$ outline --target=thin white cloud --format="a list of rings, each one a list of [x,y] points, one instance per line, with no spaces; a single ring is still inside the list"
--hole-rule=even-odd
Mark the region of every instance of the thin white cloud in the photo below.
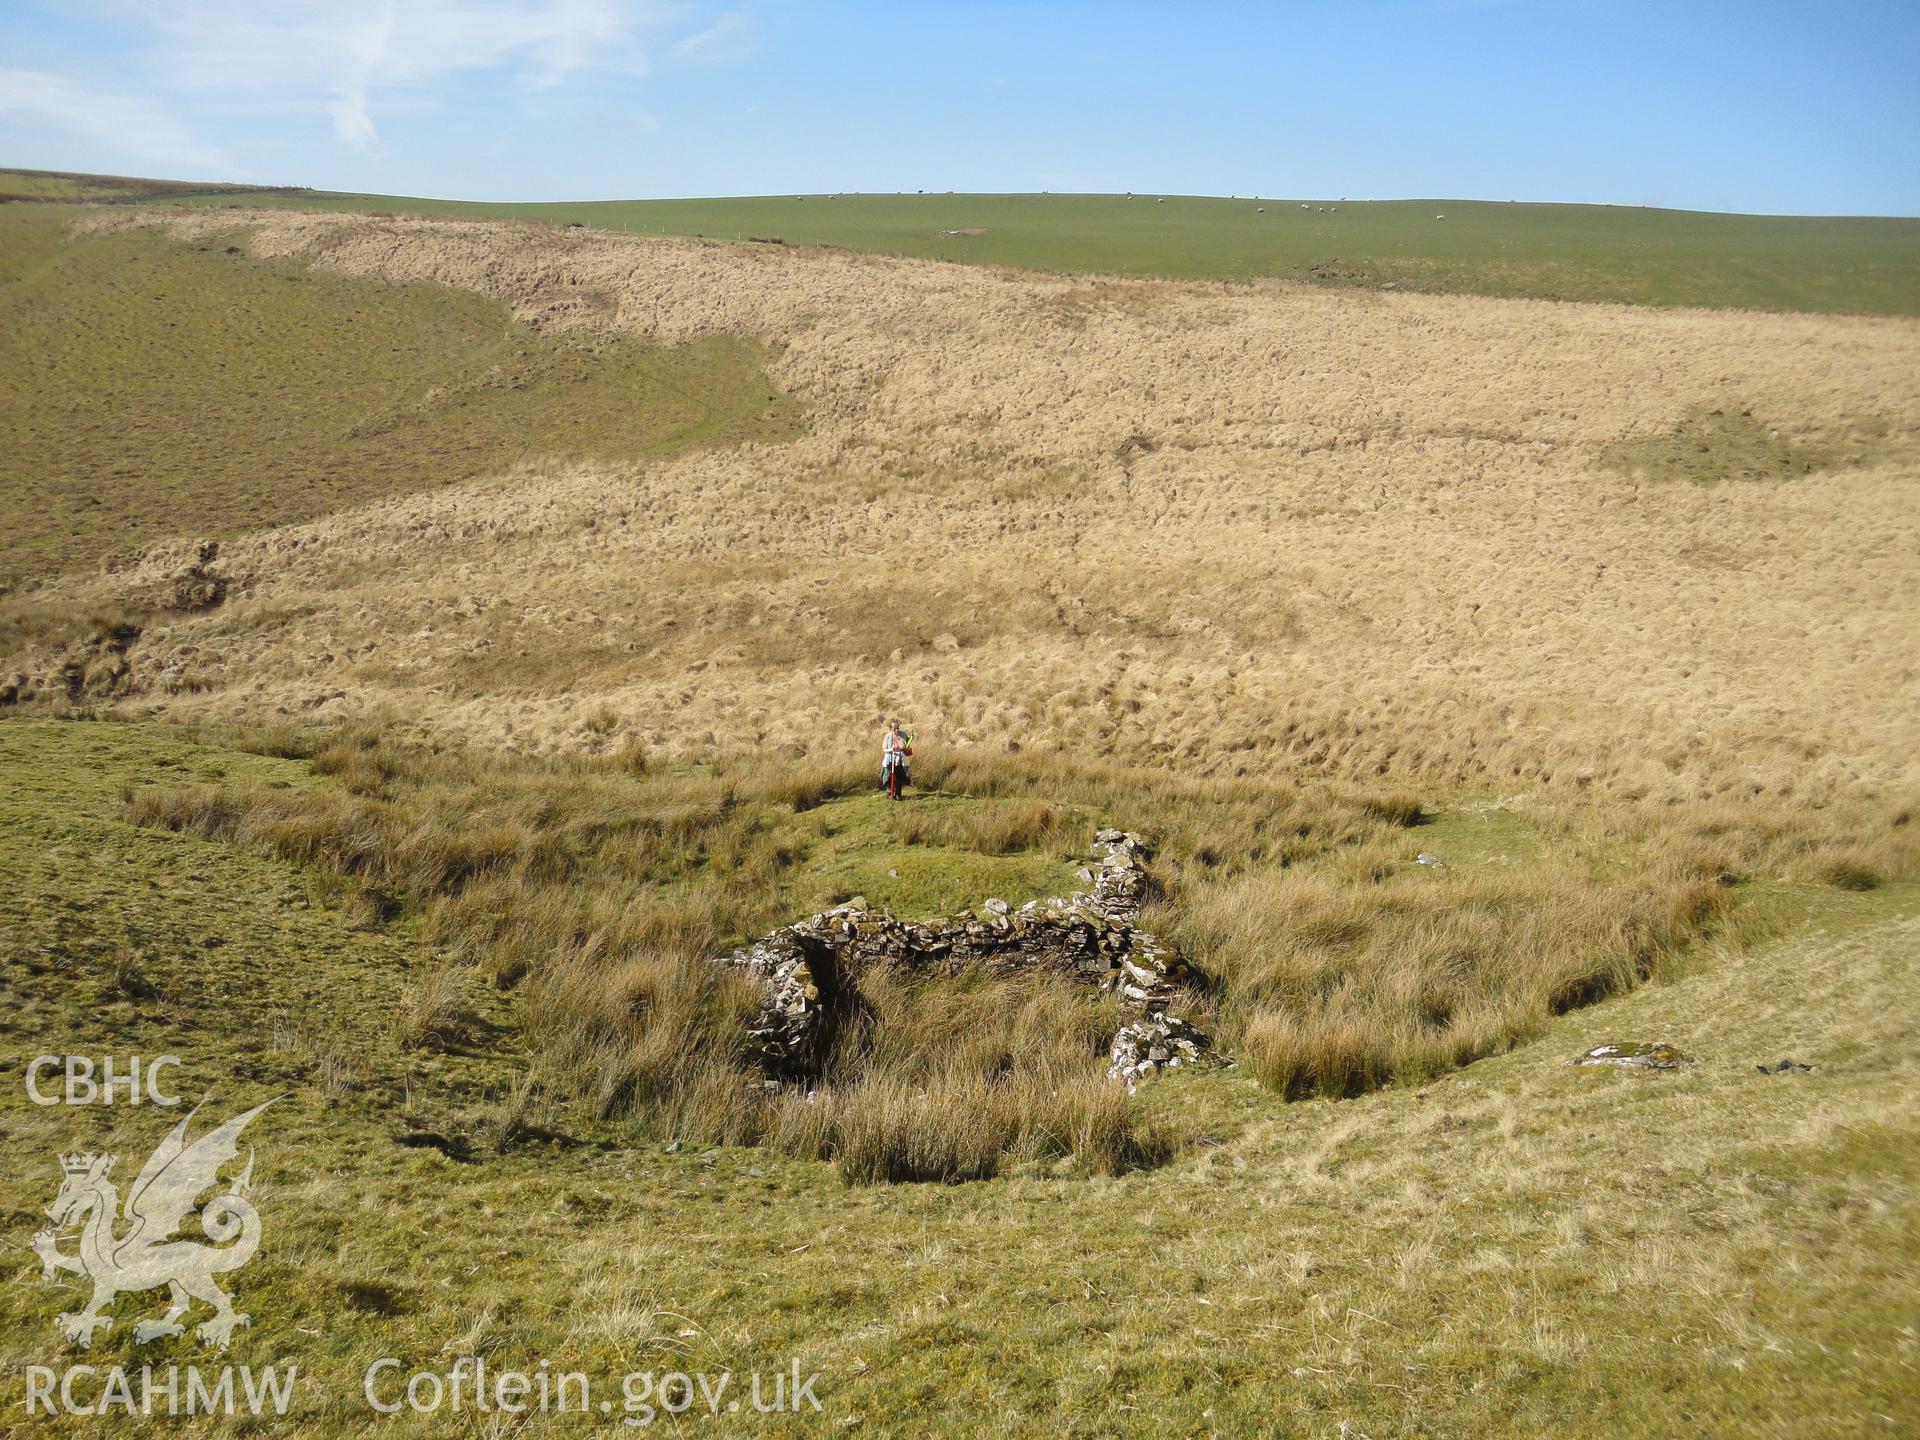
[[[639,34],[671,17],[656,5],[606,0],[282,0],[240,7],[223,0],[170,0],[141,6],[138,12],[161,37],[152,58],[155,73],[186,89],[230,92],[238,88],[279,101],[310,101],[325,109],[340,140],[364,148],[378,142],[376,114],[392,100],[418,93],[460,72],[508,69],[530,86],[555,86],[583,68],[645,74],[647,65]]]
[[[36,121],[87,140],[137,163],[224,179],[236,173],[236,167],[216,148],[204,144],[186,127],[147,98],[104,91],[52,74],[32,70],[0,69],[0,115]]]
[[[26,116],[141,162],[176,170],[235,172],[233,162],[182,125],[169,101],[191,100],[194,113],[313,114],[343,144],[362,150],[379,149],[381,116],[440,105],[456,76],[492,73],[518,86],[520,105],[587,72],[639,78],[649,73],[649,46],[677,64],[723,64],[745,59],[759,49],[759,25],[740,9],[716,13],[682,0],[247,0],[91,0],[124,40],[102,63],[111,82],[26,70],[0,72],[0,115]]]
[[[718,16],[712,24],[680,40],[673,45],[672,52],[677,58],[714,63],[733,63],[752,58],[760,50],[760,28],[752,16],[736,11],[727,11]]]

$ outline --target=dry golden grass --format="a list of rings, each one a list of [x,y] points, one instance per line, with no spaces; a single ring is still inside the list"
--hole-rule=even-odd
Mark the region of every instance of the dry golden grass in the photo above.
[[[1043,1164],[983,1185],[843,1188],[829,1168],[767,1149],[562,1142],[601,1136],[519,1074],[521,1045],[399,1052],[386,1018],[420,966],[409,933],[350,933],[302,902],[303,872],[243,847],[126,825],[117,792],[179,777],[308,789],[304,770],[137,724],[0,723],[0,924],[19,937],[5,1017],[17,1055],[65,1034],[83,1054],[153,1047],[282,1099],[257,1171],[277,1240],[241,1293],[255,1320],[234,1357],[298,1360],[297,1434],[364,1434],[361,1378],[376,1356],[554,1358],[599,1377],[641,1368],[822,1368],[823,1425],[869,1434],[1051,1433],[1146,1436],[1272,1433],[1277,1415],[1305,1435],[1858,1437],[1913,1429],[1913,1296],[1920,1291],[1920,928],[1912,886],[1857,893],[1757,886],[1778,922],[1818,930],[1795,943],[1706,955],[1683,976],[1547,1022],[1537,1043],[1420,1085],[1283,1105],[1235,1072],[1168,1077],[1143,1088],[1135,1104],[1204,1139],[1155,1169],[1061,1183]],[[0,1136],[9,1213],[37,1215],[77,1122],[14,1087]],[[1734,869],[1813,862],[1823,841],[1751,821],[1661,825],[1650,842]],[[1480,805],[1433,814],[1402,838],[1450,857],[1455,880],[1525,854],[1509,811]],[[38,1363],[67,1295],[18,1279],[0,1291],[11,1364]],[[1658,1038],[1697,1057],[1676,1073],[1614,1072],[1563,1063],[1600,1041]],[[1626,845],[1645,816],[1591,805],[1520,812],[1532,828]],[[1236,849],[1266,833],[1230,801],[1258,788],[1170,778]],[[149,1147],[171,1120],[124,1105],[99,1112],[99,1146]],[[467,1141],[475,1164],[392,1143],[397,1125]],[[153,1359],[122,1323],[91,1352],[100,1365]],[[126,949],[161,1001],[106,997]],[[789,1147],[807,1155],[819,1106],[784,1112]],[[987,768],[1012,801],[1046,766]],[[465,993],[484,1023],[508,1016],[474,975]],[[444,1416],[396,1420],[394,1435],[444,1434]],[[1389,833],[1366,829],[1333,850],[1363,856]],[[1759,1075],[1785,1055],[1820,1067],[1808,1075]],[[208,1433],[258,1433],[251,1420],[214,1417]],[[1267,798],[1279,829],[1308,816]]]
[[[1910,688],[1919,548],[1920,326],[1909,322],[1062,278],[865,257],[508,226],[277,214],[250,216],[256,248],[362,274],[470,286],[544,326],[611,326],[668,341],[726,331],[772,340],[776,379],[807,404],[813,431],[794,444],[685,455],[630,469],[534,463],[490,479],[265,532],[226,548],[224,607],[151,625],[131,652],[128,693],[177,715],[338,718],[377,707],[527,751],[642,749],[657,762],[746,752],[864,763],[879,715],[898,710],[929,741],[1117,759],[1220,776],[1322,770],[1517,789],[1534,783],[1666,800],[1781,798],[1797,805],[1913,788],[1920,740]],[[1841,468],[1703,485],[1658,480],[1612,464],[1623,441],[1671,434],[1704,407],[1750,414],[1796,456],[1829,456]],[[87,609],[166,577],[185,554],[161,545],[128,572],[63,582],[33,602]],[[167,221],[184,234],[237,223],[225,213]],[[53,663],[44,647],[12,662],[30,672]]]
[[[1727,882],[1754,873],[1860,888],[1917,871],[1911,811],[1920,765],[1910,637],[1920,629],[1920,326],[1910,321],[1728,314],[1069,278],[497,225],[275,214],[251,217],[255,249],[366,275],[472,287],[542,325],[626,328],[665,342],[730,331],[770,341],[776,380],[806,403],[812,431],[794,443],[685,455],[626,469],[552,461],[235,540],[221,551],[222,606],[163,619],[105,660],[32,647],[15,663],[181,717],[290,723],[397,714],[433,743],[509,753],[504,769],[350,738],[315,758],[341,785],[320,794],[182,795],[161,819],[260,843],[361,885],[368,913],[418,905],[429,937],[499,986],[523,983],[545,1045],[597,1088],[597,1105],[665,1131],[843,1154],[863,1177],[979,1174],[988,1157],[1119,1154],[1051,1050],[987,1052],[936,1078],[914,1074],[915,1006],[871,1000],[901,1045],[870,1044],[808,1112],[742,1096],[736,1061],[740,992],[704,965],[718,945],[774,921],[792,840],[765,819],[870,783],[879,717],[903,713],[921,741],[917,779],[995,801],[964,818],[890,820],[902,844],[1051,845],[1090,816],[1153,830],[1164,842],[1162,924],[1210,976],[1200,1004],[1264,1082],[1289,1093],[1349,1093],[1506,1049],[1564,1010],[1625,988],[1726,923]],[[1510,874],[1415,868],[1421,798],[1519,796],[1555,853]],[[15,597],[17,611],[101,615],[179,574],[195,551],[183,538],[120,569]],[[942,1094],[970,1119],[913,1152]],[[1724,458],[1701,415],[1739,415]],[[1040,996],[1083,1067],[1098,1059]],[[1027,995],[987,995],[982,1013],[1025,1011]],[[184,235],[234,218],[169,220]]]
[[[467,1039],[469,984],[517,991],[517,1020],[536,1057],[528,1092],[509,1096],[497,1125],[498,1143],[510,1144],[533,1087],[648,1136],[710,1144],[770,1144],[795,1154],[834,1159],[851,1182],[988,1178],[1006,1165],[1067,1159],[1085,1173],[1108,1174],[1162,1157],[1167,1142],[1137,1121],[1124,1090],[1105,1081],[1106,1047],[1119,1020],[1113,1004],[1055,976],[929,977],[881,968],[861,976],[814,1086],[770,1091],[750,1060],[746,1029],[760,998],[747,974],[712,962],[724,948],[784,918],[794,870],[808,843],[803,817],[832,797],[871,787],[871,773],[795,772],[747,762],[708,774],[634,776],[624,757],[519,759],[384,744],[378,731],[362,727],[316,749],[311,765],[327,782],[315,786],[129,785],[124,798],[135,822],[264,848],[317,870],[335,906],[379,922],[412,913],[434,956],[399,998],[391,1033],[400,1050],[443,1049]],[[1018,800],[984,803],[916,844],[950,843],[995,856],[1056,841],[1071,827],[1073,848],[1086,846],[1085,825],[1059,808]],[[254,745],[287,749],[285,733],[266,733]]]
[[[623,756],[501,757],[482,748],[409,747],[365,726],[310,748],[320,784],[129,786],[124,797],[136,822],[257,846],[314,869],[360,926],[413,915],[432,955],[394,1013],[400,1049],[445,1048],[465,1038],[474,986],[510,991],[545,1094],[644,1135],[712,1144],[762,1144],[837,1161],[850,1180],[967,1179],[1067,1157],[1084,1173],[1107,1173],[1163,1157],[1171,1144],[1102,1079],[1118,1011],[1079,984],[1048,975],[944,976],[882,966],[851,977],[827,1056],[808,1088],[769,1091],[749,1058],[756,985],[713,959],[741,940],[820,902],[805,879],[816,847],[839,838],[873,781],[866,767],[786,773],[762,760],[635,776]],[[949,795],[940,805],[895,807],[871,798],[868,844],[986,855],[1084,848],[1095,816],[1151,833],[1161,844],[1146,923],[1175,942],[1197,971],[1180,1011],[1201,1020],[1261,1083],[1289,1097],[1356,1095],[1393,1081],[1422,1081],[1533,1038],[1559,1014],[1628,990],[1712,937],[1743,944],[1732,888],[1745,876],[1799,876],[1849,890],[1920,874],[1920,845],[1897,813],[1868,837],[1857,808],[1824,828],[1818,816],[1702,813],[1690,826],[1619,801],[1472,816],[1427,814],[1410,795],[1312,782],[1199,779],[1106,764],[930,749],[919,764]],[[267,733],[260,748],[304,748],[283,731]],[[1417,860],[1432,844],[1453,858],[1438,867]]]
[[[1423,1079],[1529,1039],[1553,1015],[1628,989],[1696,940],[1731,908],[1731,894],[1719,885],[1640,867],[1621,881],[1600,884],[1570,868],[1533,869],[1506,876],[1434,877],[1413,866],[1394,874],[1382,862],[1379,877],[1357,884],[1339,874],[1262,871],[1192,893],[1172,934],[1217,980],[1229,1000],[1245,1062],[1264,1083],[1288,1095],[1352,1095],[1392,1079]],[[1365,854],[1343,858],[1342,869],[1369,862]]]

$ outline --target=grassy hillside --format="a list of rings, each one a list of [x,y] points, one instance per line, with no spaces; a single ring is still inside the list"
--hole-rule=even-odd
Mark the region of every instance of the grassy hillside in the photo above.
[[[501,470],[523,456],[562,453],[628,458],[790,432],[792,411],[767,380],[757,344],[717,337],[674,348],[608,336],[586,344],[553,339],[511,320],[504,305],[438,285],[369,283],[288,261],[254,261],[235,233],[178,245],[153,229],[67,238],[71,209],[19,204],[0,209],[0,389],[11,398],[0,419],[0,580],[47,574],[167,535],[222,535],[311,517],[378,497]]]
[[[1909,322],[1537,304],[1044,276],[777,247],[636,239],[502,224],[255,212],[260,251],[307,259],[317,275],[461,285],[535,315],[592,293],[606,303],[569,312],[584,325],[670,344],[723,331],[766,338],[773,375],[808,406],[805,432],[777,449],[708,447],[635,466],[547,458],[494,479],[337,515],[292,537],[266,531],[222,548],[229,604],[149,627],[106,693],[224,718],[387,709],[537,752],[640,742],[675,760],[750,753],[841,758],[895,709],[952,745],[1116,761],[1193,775],[1387,774],[1446,784],[1549,784],[1644,798],[1789,806],[1866,787],[1890,814],[1919,770],[1911,707],[1892,706],[1915,610],[1913,458],[1920,453],[1920,331]],[[179,581],[179,557],[157,554],[131,570],[67,580],[40,598],[88,614]],[[180,211],[177,240],[224,264],[227,211]],[[44,652],[12,662],[28,682],[66,693],[75,657]],[[1874,818],[1857,843],[1898,838]]]
[[[103,203],[123,203],[180,196],[251,195],[270,193],[299,193],[297,187],[274,187],[164,180],[70,172],[0,169],[0,203],[19,201],[49,201]]]
[[[219,1116],[279,1096],[250,1134],[267,1243],[234,1286],[253,1318],[229,1358],[299,1364],[298,1434],[362,1434],[369,1362],[582,1370],[615,1407],[626,1372],[819,1370],[822,1412],[777,1423],[722,1410],[713,1434],[1861,1435],[1911,1430],[1920,1197],[1915,941],[1920,935],[1919,741],[1902,695],[1915,617],[1920,328],[1902,320],[1685,312],[1016,273],[768,244],[639,241],[607,230],[270,212],[64,207],[87,232],[62,241],[20,204],[5,209],[10,448],[39,467],[5,492],[32,573],[157,534],[242,533],[36,580],[0,602],[0,1205],[16,1251],[0,1300],[0,1378],[33,1364],[206,1362],[192,1339],[133,1344],[134,1299],[84,1358],[55,1329],[78,1284],[43,1284],[31,1248],[67,1151],[111,1149],[131,1174],[172,1118],[147,1108],[39,1109],[18,1081],[36,1053],[179,1055],[178,1089]],[[760,991],[713,958],[768,927],[856,893],[914,915],[1073,889],[1099,823],[1151,835],[1153,893],[1139,921],[1195,966],[1176,999],[1232,1062],[1118,1087],[1104,1079],[1118,1003],[1065,976],[876,964],[822,983],[836,1021],[805,1084],[770,1085],[753,1056]],[[876,719],[894,712],[919,733],[918,794],[896,806],[873,795]],[[1694,1063],[1652,1074],[1566,1065],[1604,1040],[1677,1043]],[[503,1434],[503,1415],[383,1421],[393,1435]]]
[[[854,194],[509,204],[0,170],[0,198],[288,206],[303,209],[536,220],[638,233],[784,242],[1059,271],[1242,281],[1273,277],[1331,286],[1630,303],[1894,315],[1920,314],[1920,218],[1760,216],[1613,206],[1452,201],[1019,194]]]
[[[1327,285],[1628,303],[1920,315],[1920,220],[1862,217],[1766,217],[1621,207],[1452,201],[1261,200],[1174,196],[1024,195],[827,195],[510,205],[306,192],[260,198],[262,203],[308,208],[553,221],[641,233],[762,239],[1052,270],[1231,280],[1277,277]],[[233,197],[210,196],[186,203],[230,203]]]
[[[1212,1433],[1365,1434],[1831,1436],[1900,1433],[1914,1418],[1910,1298],[1920,1281],[1914,890],[1763,889],[1755,912],[1791,940],[1549,1023],[1535,1043],[1429,1084],[1284,1107],[1232,1070],[1171,1078],[1142,1092],[1148,1119],[1189,1139],[1167,1164],[1098,1179],[1041,1166],[973,1185],[847,1189],[831,1164],[760,1149],[652,1140],[529,1090],[518,1010],[476,976],[458,992],[459,1038],[422,1045],[405,1024],[435,966],[421,916],[372,917],[325,872],[239,845],[137,824],[126,797],[192,785],[325,786],[306,764],[135,726],[7,721],[0,730],[0,917],[14,941],[0,989],[0,1209],[22,1246],[59,1181],[58,1152],[108,1148],[132,1171],[175,1115],[148,1108],[37,1109],[24,1098],[20,1066],[40,1051],[181,1056],[175,1088],[215,1117],[280,1096],[250,1132],[266,1243],[231,1287],[252,1319],[227,1358],[300,1367],[293,1412],[304,1435],[362,1434],[364,1369],[379,1356],[443,1373],[460,1357],[586,1372],[617,1408],[626,1372],[819,1370],[822,1412],[780,1422],[722,1411],[714,1434]],[[53,1318],[81,1298],[72,1280],[48,1286],[22,1247],[0,1299],[10,1409],[24,1364],[64,1364]],[[1564,1059],[1602,1040],[1677,1042],[1698,1063],[1666,1075],[1568,1068]],[[98,1366],[210,1362],[191,1338],[133,1345],[131,1300],[85,1358]],[[394,1435],[486,1434],[498,1416],[387,1421]],[[1469,849],[1460,816],[1440,841],[1469,865],[1516,852],[1512,835]],[[1761,1076],[1754,1066],[1788,1056],[1820,1067],[1811,1075]],[[245,1419],[211,1422],[208,1433],[260,1433]],[[573,1433],[577,1415],[532,1430]]]

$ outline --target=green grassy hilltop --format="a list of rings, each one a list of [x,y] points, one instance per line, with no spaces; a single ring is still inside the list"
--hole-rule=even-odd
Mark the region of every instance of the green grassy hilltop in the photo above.
[[[1041,269],[1239,281],[1274,277],[1311,282],[1509,297],[1920,315],[1920,220],[1864,217],[1768,217],[1591,205],[1511,204],[1450,200],[1318,201],[1091,195],[828,195],[507,205],[377,196],[308,193],[261,196],[261,204],[553,221],[644,233],[846,246],[851,249]],[[187,203],[235,203],[232,196],[213,196]]]
[[[544,221],[650,234],[772,241],[1039,269],[1232,281],[1283,278],[1319,284],[1588,301],[1907,315],[1920,314],[1920,218],[1760,216],[1616,206],[1443,200],[1302,199],[1155,195],[888,193],[522,203],[491,203],[427,198],[0,171],[0,199],[246,205]]]

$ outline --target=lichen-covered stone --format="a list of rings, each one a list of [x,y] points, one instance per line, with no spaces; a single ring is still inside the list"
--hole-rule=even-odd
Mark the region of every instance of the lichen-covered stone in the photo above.
[[[1138,1081],[1159,1069],[1195,1064],[1209,1057],[1210,1040],[1183,1018],[1163,1014],[1152,1014],[1124,1026],[1115,1034],[1110,1053],[1110,1074],[1133,1088]]]
[[[1593,1048],[1568,1063],[1579,1065],[1612,1065],[1632,1068],[1675,1069],[1692,1062],[1692,1058],[1670,1044],[1663,1042],[1611,1042]]]

